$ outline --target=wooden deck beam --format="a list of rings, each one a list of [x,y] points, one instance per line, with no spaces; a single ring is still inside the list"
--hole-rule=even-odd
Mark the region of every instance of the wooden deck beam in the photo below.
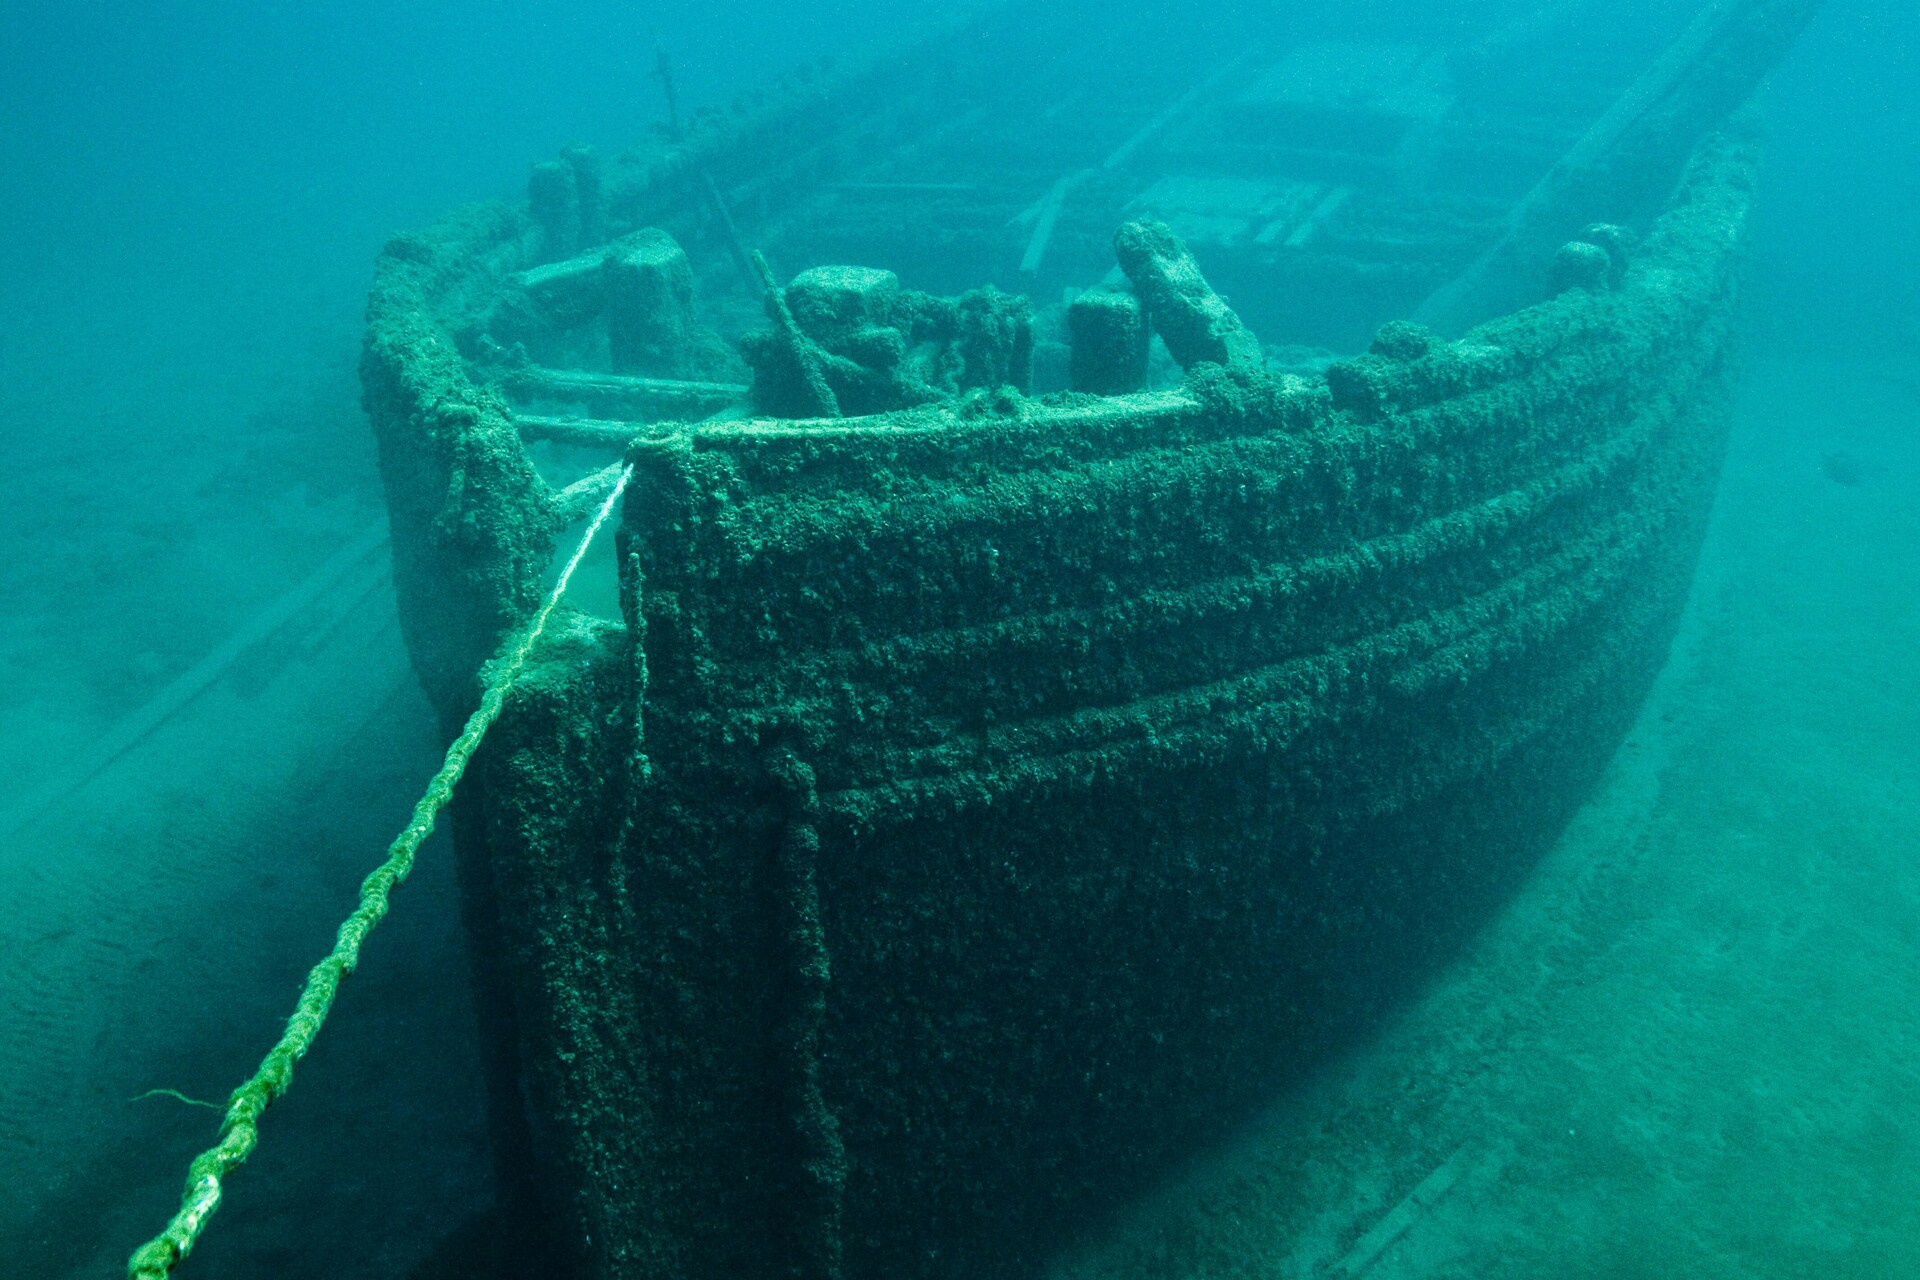
[[[526,367],[500,371],[495,378],[511,397],[521,400],[581,401],[595,412],[629,416],[639,421],[663,418],[705,417],[722,407],[744,400],[748,388],[742,384],[672,379],[536,367]]]

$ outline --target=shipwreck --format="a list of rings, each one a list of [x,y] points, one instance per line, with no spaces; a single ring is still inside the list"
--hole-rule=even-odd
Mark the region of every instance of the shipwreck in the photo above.
[[[400,616],[418,673],[452,729],[468,714],[484,664],[545,593],[556,549],[624,481],[612,553],[598,548],[518,680],[454,807],[488,1062],[508,1243],[585,1277],[1027,1275],[1067,1230],[1168,1169],[1443,956],[1498,903],[1589,789],[1665,657],[1699,548],[1728,422],[1735,298],[1758,145],[1739,108],[1816,8],[1812,0],[1718,3],[1656,48],[1580,41],[1544,22],[1395,45],[1305,29],[1245,38],[1074,39],[1090,15],[992,12],[861,64],[811,70],[722,111],[670,122],[618,157],[578,147],[534,168],[525,204],[474,206],[387,245],[372,289],[363,374],[390,502]]]

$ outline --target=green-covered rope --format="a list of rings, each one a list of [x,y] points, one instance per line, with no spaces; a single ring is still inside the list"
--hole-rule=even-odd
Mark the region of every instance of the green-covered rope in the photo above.
[[[491,666],[483,696],[416,805],[410,821],[389,848],[386,860],[361,883],[359,907],[341,924],[333,949],[310,973],[286,1030],[253,1075],[229,1096],[218,1142],[191,1161],[180,1207],[163,1232],[136,1250],[128,1262],[128,1280],[162,1280],[188,1255],[222,1201],[223,1179],[247,1159],[258,1141],[258,1121],[267,1107],[289,1089],[295,1065],[308,1051],[327,1016],[341,981],[356,968],[362,942],[389,910],[389,893],[410,874],[416,854],[488,729],[492,725],[586,551],[617,503],[632,475],[630,466],[624,469],[540,609]]]

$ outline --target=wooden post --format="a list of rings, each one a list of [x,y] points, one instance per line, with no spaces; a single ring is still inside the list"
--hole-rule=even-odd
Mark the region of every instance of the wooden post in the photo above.
[[[1189,250],[1163,222],[1148,219],[1125,223],[1115,234],[1115,252],[1155,328],[1183,369],[1201,362],[1257,367],[1264,363],[1264,354],[1256,337],[1208,284]]]

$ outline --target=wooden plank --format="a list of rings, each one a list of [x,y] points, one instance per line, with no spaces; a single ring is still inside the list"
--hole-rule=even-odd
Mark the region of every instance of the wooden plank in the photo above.
[[[599,412],[617,413],[641,420],[680,416],[704,416],[724,406],[744,400],[748,388],[742,384],[647,377],[533,366],[498,371],[492,376],[514,398],[584,402]]]
[[[355,569],[363,566],[388,543],[388,532],[384,522],[355,538],[302,581],[159,692],[143,706],[116,722],[105,734],[67,766],[0,814],[0,839],[9,838],[70,793],[78,789],[196,699],[247,652],[285,627],[292,619],[337,588]]]
[[[1432,1171],[1386,1214],[1362,1235],[1332,1269],[1336,1276],[1361,1277],[1435,1205],[1448,1194],[1467,1170],[1469,1163],[1467,1146],[1463,1145]]]

